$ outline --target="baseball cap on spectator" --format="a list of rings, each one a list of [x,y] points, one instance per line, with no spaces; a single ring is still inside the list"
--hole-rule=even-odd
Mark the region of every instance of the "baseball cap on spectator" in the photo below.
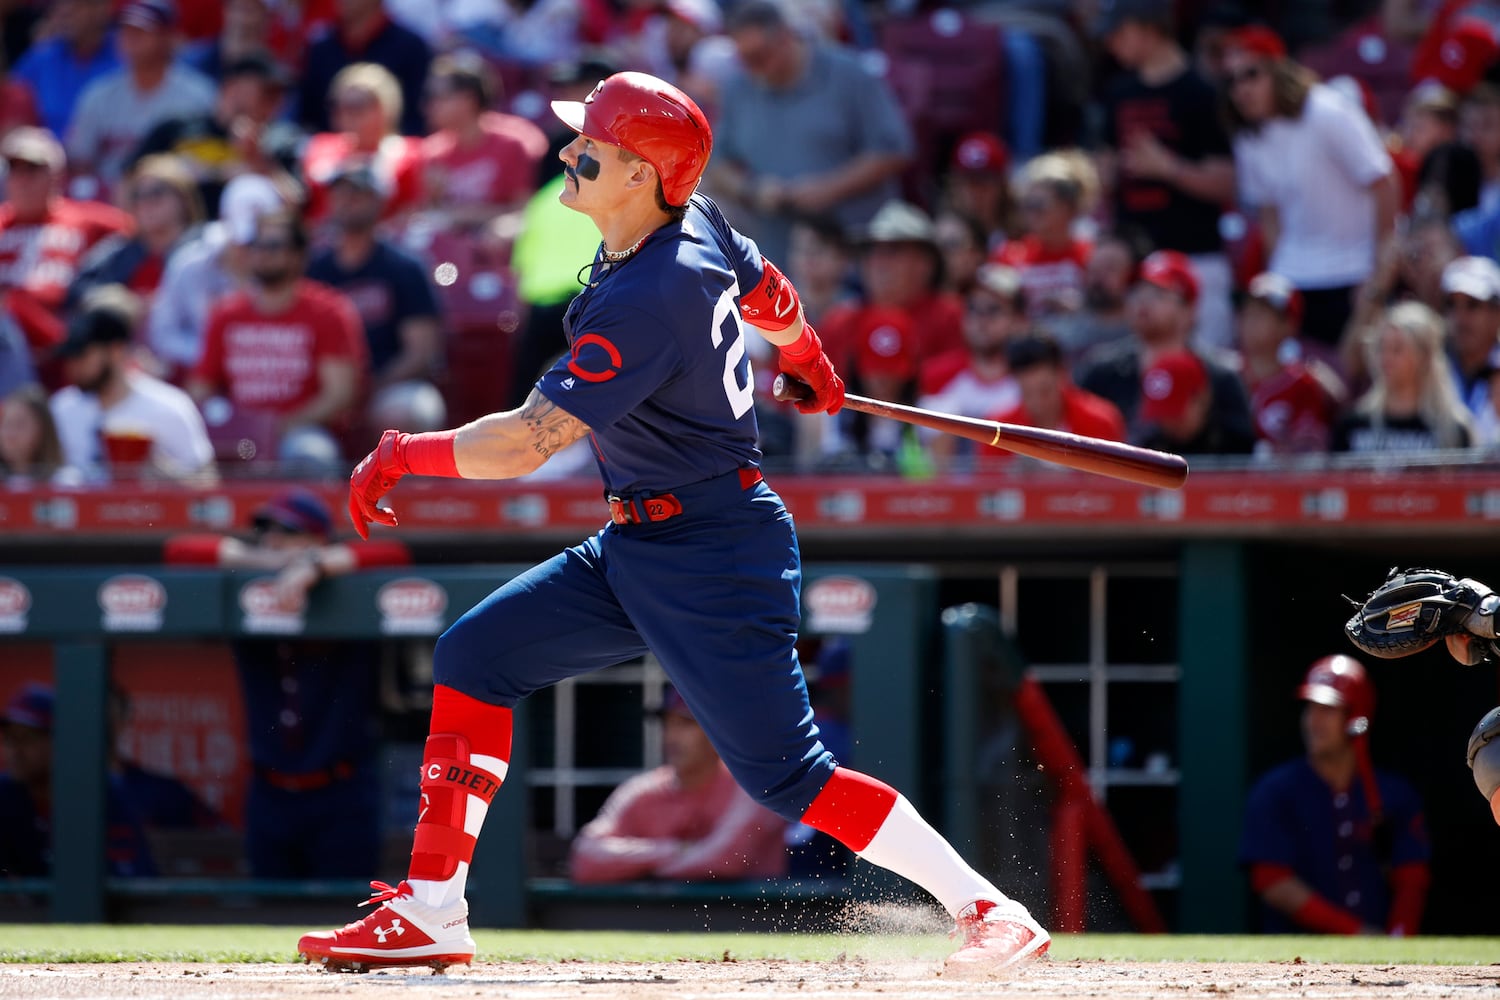
[[[668,0],[666,7],[668,13],[692,25],[707,34],[715,34],[721,31],[723,26],[723,17],[721,9],[715,0]]]
[[[1485,22],[1475,17],[1461,17],[1448,31],[1435,50],[1436,57],[1427,64],[1414,67],[1414,75],[1421,79],[1435,80],[1458,94],[1467,94],[1483,79],[1487,71],[1500,57],[1500,44],[1493,29]]]
[[[285,89],[293,82],[284,67],[269,54],[263,51],[253,51],[230,60],[220,73],[220,82],[245,77],[254,77],[274,87]]]
[[[118,20],[120,25],[141,28],[146,30],[163,31],[174,29],[178,22],[178,11],[172,0],[133,0],[121,10]]]
[[[66,163],[64,148],[50,132],[43,128],[23,125],[11,129],[0,143],[0,157],[7,161],[16,161],[43,166],[55,173],[62,171]]]
[[[1239,49],[1248,53],[1272,60],[1279,60],[1287,58],[1287,49],[1284,41],[1275,31],[1264,25],[1255,24],[1243,27],[1230,32],[1225,40],[1226,48]]]
[[[315,535],[326,539],[331,536],[333,526],[332,517],[328,507],[316,494],[301,488],[295,488],[277,495],[258,508],[252,516],[252,525],[258,532],[274,528],[296,534]]]
[[[1157,250],[1145,258],[1140,267],[1139,280],[1179,295],[1188,305],[1195,304],[1199,294],[1199,284],[1195,269],[1187,256],[1175,250]]]
[[[861,377],[882,376],[903,379],[914,377],[918,368],[916,346],[912,320],[906,312],[900,309],[875,307],[863,311],[856,326],[856,370]]]
[[[45,684],[32,682],[25,685],[12,696],[0,718],[0,724],[21,726],[44,731],[51,731],[53,724],[55,697],[53,689]]]
[[[68,324],[66,336],[55,349],[56,356],[62,358],[76,357],[93,345],[129,342],[132,335],[132,320],[128,313],[112,304],[105,303],[87,307],[77,312]]]
[[[1303,295],[1286,277],[1272,272],[1263,272],[1252,279],[1247,289],[1247,298],[1263,303],[1282,315],[1294,326],[1300,326],[1304,308]]]
[[[1500,300],[1500,265],[1488,257],[1478,256],[1464,256],[1451,261],[1443,270],[1441,280],[1441,289],[1444,295],[1462,294],[1479,301],[1491,302]]]
[[[390,196],[390,186],[373,165],[367,157],[349,157],[340,162],[329,177],[329,187],[343,182],[366,192],[375,194],[384,199]]]
[[[976,270],[974,281],[976,287],[1014,304],[1020,304],[1024,291],[1024,285],[1020,271],[1008,265],[990,261],[982,265]]]
[[[1045,365],[1050,367],[1061,368],[1064,363],[1064,355],[1060,344],[1054,336],[1044,331],[1036,330],[1021,335],[1011,340],[1006,347],[1007,365],[1012,375],[1019,374],[1032,368]]]
[[[1103,0],[1098,18],[1095,23],[1093,32],[1096,37],[1103,37],[1113,33],[1127,22],[1132,21],[1158,27],[1169,34],[1175,29],[1173,0]]]
[[[575,59],[562,60],[553,64],[547,76],[548,82],[554,85],[565,85],[602,80],[618,71],[617,59],[609,51],[599,48],[592,48],[583,50]]]
[[[226,227],[230,242],[244,247],[253,241],[260,216],[284,209],[287,203],[273,182],[259,174],[242,174],[230,180],[222,192],[219,207],[220,219]]]
[[[1208,385],[1207,373],[1200,359],[1188,349],[1166,352],[1158,358],[1143,372],[1141,384],[1142,397],[1140,415],[1143,420],[1150,423],[1162,423],[1178,420],[1186,413],[1190,404]]]
[[[954,148],[951,166],[953,171],[965,174],[1005,174],[1009,165],[1009,151],[1002,139],[993,132],[975,131],[963,136]]]
[[[936,248],[936,230],[933,220],[922,209],[910,203],[893,198],[880,207],[865,229],[864,240],[867,244],[890,243],[924,243]]]

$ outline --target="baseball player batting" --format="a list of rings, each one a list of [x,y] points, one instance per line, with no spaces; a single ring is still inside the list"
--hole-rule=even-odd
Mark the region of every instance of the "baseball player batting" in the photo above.
[[[1386,580],[1362,602],[1354,601],[1357,609],[1344,628],[1352,643],[1375,656],[1394,659],[1420,652],[1443,640],[1450,655],[1464,666],[1500,661],[1500,644],[1496,643],[1495,616],[1500,597],[1484,584],[1472,579],[1459,579],[1444,571],[1428,569],[1391,570]],[[1495,821],[1500,824],[1500,716],[1498,706],[1486,713],[1472,732],[1467,745],[1467,760],[1478,788],[1490,805]]]
[[[770,810],[834,836],[867,861],[894,871],[929,891],[955,919],[960,943],[946,964],[953,973],[989,974],[1035,957],[1047,950],[1050,936],[1030,914],[967,864],[895,788],[839,764],[820,740],[798,656],[800,557],[792,516],[761,475],[745,327],[752,324],[778,349],[780,369],[812,387],[803,412],[838,411],[845,391],[785,276],[727,222],[714,202],[694,192],[712,150],[709,123],[694,102],[677,88],[649,75],[627,72],[604,79],[585,102],[553,102],[553,111],[579,135],[560,154],[567,176],[561,202],[595,221],[604,239],[564,322],[571,350],[541,377],[520,409],[486,416],[455,430],[416,434],[388,430],[350,477],[350,516],[362,536],[371,522],[395,526],[396,514],[377,503],[405,474],[500,479],[526,475],[567,445],[588,435],[605,485],[610,521],[601,531],[504,585],[461,617],[435,645],[433,708],[422,768],[421,805],[407,878],[395,887],[373,882],[372,913],[342,929],[304,935],[297,946],[304,959],[339,969],[467,963],[476,951],[466,921],[465,878],[486,810],[507,774],[514,707],[523,697],[558,681],[652,652],[741,786]]]

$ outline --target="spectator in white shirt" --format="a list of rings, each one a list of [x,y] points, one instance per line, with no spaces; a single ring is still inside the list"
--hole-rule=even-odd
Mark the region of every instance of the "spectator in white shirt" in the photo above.
[[[1374,271],[1378,246],[1392,233],[1400,195],[1391,158],[1363,110],[1336,90],[1316,82],[1308,70],[1289,59],[1280,38],[1264,27],[1249,27],[1230,33],[1225,56],[1227,114],[1234,133],[1233,146],[1242,203],[1257,210],[1270,256],[1268,269],[1289,279],[1304,296],[1304,336],[1331,345],[1338,344],[1352,315],[1354,290]]]
[[[55,393],[50,403],[63,449],[64,461],[94,479],[136,476],[211,484],[216,478],[213,450],[197,407],[185,392],[138,369],[130,359],[130,338],[139,301],[122,286],[104,286],[90,294],[70,325],[67,336],[58,349],[70,385]]]

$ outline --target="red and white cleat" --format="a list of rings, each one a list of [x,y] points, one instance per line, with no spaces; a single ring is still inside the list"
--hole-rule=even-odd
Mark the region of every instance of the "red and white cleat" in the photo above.
[[[362,920],[345,925],[342,929],[304,934],[298,942],[298,953],[305,962],[319,965],[327,971],[365,972],[378,968],[424,966],[439,974],[450,965],[471,963],[477,948],[468,931],[466,901],[439,908],[418,901],[405,881],[394,887],[378,881],[370,884],[375,891],[361,905],[382,904]]]
[[[984,978],[1015,967],[1045,954],[1050,945],[1050,935],[1021,907],[1002,907],[990,900],[979,900],[963,908],[958,915],[955,936],[961,938],[961,946],[946,960],[944,974],[959,977]]]

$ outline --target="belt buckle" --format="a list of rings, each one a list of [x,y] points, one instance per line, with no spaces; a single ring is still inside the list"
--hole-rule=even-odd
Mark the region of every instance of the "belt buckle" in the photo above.
[[[633,502],[616,495],[610,495],[606,497],[612,523],[619,525],[628,525],[637,523],[635,511]]]

